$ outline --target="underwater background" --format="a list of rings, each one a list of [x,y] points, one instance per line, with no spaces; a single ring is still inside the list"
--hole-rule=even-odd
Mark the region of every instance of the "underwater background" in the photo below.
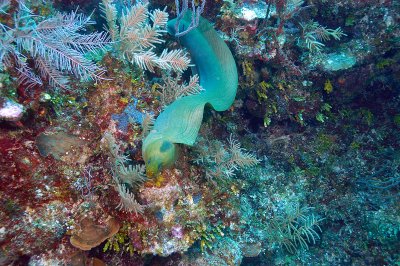
[[[36,0],[0,0],[0,265],[305,265],[400,265],[400,0],[164,0],[154,1],[114,0]]]

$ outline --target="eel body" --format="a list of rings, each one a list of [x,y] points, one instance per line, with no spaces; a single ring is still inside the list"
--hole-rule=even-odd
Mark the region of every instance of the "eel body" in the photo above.
[[[178,99],[168,106],[160,114],[156,120],[153,129],[143,141],[142,153],[145,161],[147,174],[149,176],[153,176],[160,172],[161,170],[174,164],[177,158],[177,149],[176,144],[180,144],[193,145],[195,141],[202,122],[204,107],[207,103],[211,104],[214,109],[218,111],[223,111],[228,109],[232,104],[235,98],[238,84],[238,77],[236,65],[232,54],[228,47],[215,30],[209,21],[201,17],[198,27],[179,38],[180,42],[190,53],[192,60],[200,79],[200,84],[204,90],[199,94],[187,96]],[[186,29],[189,25],[191,21],[191,12],[187,12],[180,23],[180,30]],[[176,19],[168,21],[168,33],[175,35],[175,26]]]

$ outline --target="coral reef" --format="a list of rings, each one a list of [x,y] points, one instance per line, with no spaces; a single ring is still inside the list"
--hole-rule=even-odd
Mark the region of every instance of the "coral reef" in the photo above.
[[[95,1],[50,1],[0,0],[0,265],[308,265],[400,265],[400,209],[399,205],[400,171],[400,3],[392,0],[309,0],[133,1],[111,0]],[[166,152],[169,162],[159,166],[159,157],[149,164],[145,141],[162,135],[167,139],[151,150],[158,155]],[[168,134],[182,129],[192,135]],[[175,108],[182,101],[185,108]]]

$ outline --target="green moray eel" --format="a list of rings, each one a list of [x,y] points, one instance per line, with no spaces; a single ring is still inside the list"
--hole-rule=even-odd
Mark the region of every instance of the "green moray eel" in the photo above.
[[[198,27],[183,36],[179,37],[180,42],[190,53],[195,69],[199,76],[200,80],[200,84],[204,90],[201,93],[180,98],[175,101],[164,110],[158,117],[155,122],[153,130],[149,134],[143,141],[142,154],[145,161],[147,175],[151,177],[156,175],[162,170],[173,165],[177,158],[177,144],[193,145],[195,141],[202,122],[204,107],[207,103],[211,104],[214,109],[218,111],[223,111],[228,109],[232,104],[235,98],[238,84],[238,77],[236,65],[232,54],[228,47],[218,34],[214,29],[210,22],[203,18],[200,19]],[[180,23],[180,29],[181,31],[187,28],[191,21],[191,13],[187,12]],[[175,26],[176,19],[168,21],[168,33],[175,35]]]

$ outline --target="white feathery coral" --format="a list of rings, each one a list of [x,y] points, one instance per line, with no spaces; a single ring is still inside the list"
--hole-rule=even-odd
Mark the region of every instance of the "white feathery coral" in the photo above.
[[[168,19],[168,13],[163,10],[157,9],[151,12],[148,11],[148,3],[138,3],[124,10],[119,21],[120,26],[119,33],[116,33],[117,29],[116,23],[117,23],[115,6],[108,0],[103,0],[102,9],[108,25],[110,34],[113,38],[115,49],[121,51],[121,58],[139,66],[142,69],[154,72],[156,67],[163,69],[181,72],[188,68],[190,60],[186,52],[179,49],[170,51],[164,49],[161,55],[157,55],[153,50],[157,45],[166,42],[161,38],[166,32],[166,27]]]
[[[142,131],[142,138],[145,138],[149,132],[150,132],[154,125],[155,120],[153,116],[153,115],[146,113],[145,114],[142,125],[143,130]]]
[[[116,169],[116,174],[119,178],[119,182],[128,184],[132,187],[134,187],[138,186],[144,182],[147,178],[145,174],[145,166],[143,165],[131,165],[125,166],[122,164],[120,164],[115,167]]]
[[[126,212],[133,212],[136,214],[142,214],[144,210],[144,206],[140,205],[136,200],[134,194],[130,192],[128,188],[125,185],[121,184],[117,184],[117,190],[119,194],[120,198],[120,202],[117,206],[117,209]]]
[[[230,135],[230,137],[228,141],[229,143],[229,149],[231,154],[231,158],[229,163],[235,168],[239,167],[240,168],[251,167],[257,165],[260,161],[261,160],[257,159],[255,155],[248,152],[242,148],[240,147],[240,143],[236,140],[234,139],[232,135]]]
[[[164,106],[168,105],[177,99],[184,96],[193,95],[200,93],[203,89],[199,84],[199,76],[195,75],[191,76],[189,81],[187,84],[181,81],[182,77],[181,73],[177,72],[176,76],[172,76],[171,73],[163,74],[162,78],[163,80],[163,84],[158,84],[161,89],[161,101]]]

